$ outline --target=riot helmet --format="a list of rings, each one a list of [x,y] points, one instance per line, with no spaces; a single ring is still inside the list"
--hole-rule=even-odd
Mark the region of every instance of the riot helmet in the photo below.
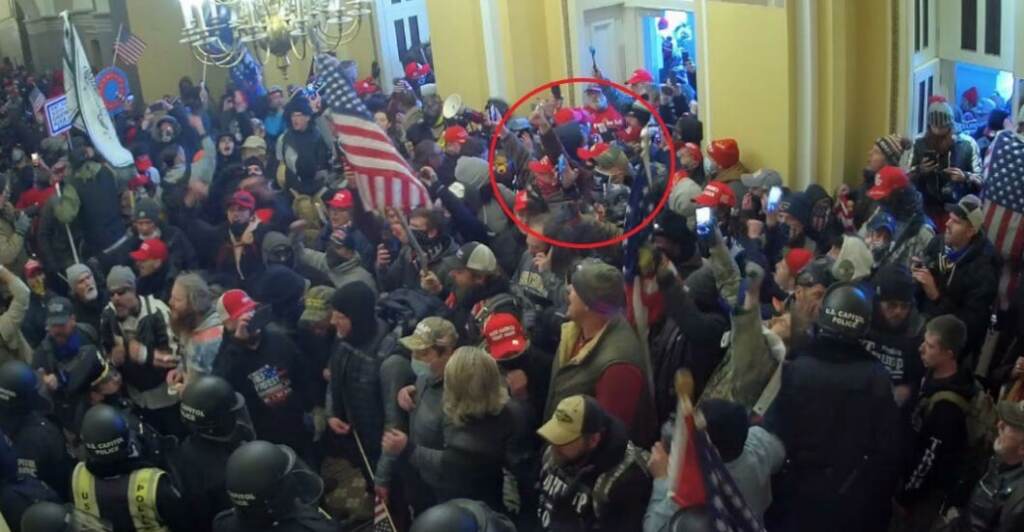
[[[92,407],[85,413],[81,426],[80,435],[86,454],[87,461],[101,463],[117,462],[125,459],[139,457],[140,451],[136,436],[130,428],[129,422],[123,413],[114,407],[104,404],[99,404]]]
[[[824,297],[816,323],[820,332],[828,336],[849,341],[856,341],[866,333],[871,323],[873,309],[871,299],[863,289],[851,283],[837,283],[830,287]]]
[[[319,499],[323,491],[323,481],[300,460],[292,449],[283,445],[276,445],[266,441],[258,440],[242,445],[232,453],[228,460],[225,473],[225,487],[237,515],[242,522],[252,525],[264,525],[278,521],[296,509],[296,503],[309,506]]]
[[[224,379],[216,376],[205,375],[199,377],[184,390],[180,407],[181,417],[187,427],[194,433],[204,438],[216,441],[252,440],[255,436],[243,396],[239,393]]]
[[[0,365],[0,415],[6,416],[23,414],[39,406],[43,399],[38,390],[38,379],[36,373],[23,361],[13,360]]]
[[[411,526],[410,532],[446,532],[450,531],[471,532],[481,531],[481,527],[476,515],[468,509],[460,505],[455,501],[447,501],[447,502],[433,506],[417,517]]]
[[[20,524],[23,531],[42,532],[108,532],[113,530],[112,525],[107,521],[81,511],[77,510],[70,506],[65,506],[51,502],[38,502],[30,507],[23,513]]]

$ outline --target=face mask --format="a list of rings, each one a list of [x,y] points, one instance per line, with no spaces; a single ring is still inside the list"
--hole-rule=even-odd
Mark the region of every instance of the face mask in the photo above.
[[[333,246],[328,246],[325,252],[325,259],[329,268],[334,268],[342,264],[345,260],[338,252]]]
[[[783,223],[779,225],[780,229],[780,232],[782,236],[783,240],[788,242],[790,240],[792,231],[791,231],[790,227],[787,223]]]
[[[166,143],[170,142],[173,138],[173,131],[169,130],[162,130],[160,133],[160,138],[161,142]]]
[[[430,376],[432,374],[430,367],[428,363],[415,359],[411,359],[411,368],[417,378]]]
[[[718,165],[709,157],[703,159],[703,164],[704,168],[706,177],[710,179],[717,174],[718,170]]]
[[[232,234],[237,238],[241,236],[245,231],[248,227],[249,224],[244,222],[234,222],[229,225],[229,229]]]
[[[412,234],[418,243],[423,247],[428,247],[432,242],[426,231],[421,230],[417,229],[411,229]]]

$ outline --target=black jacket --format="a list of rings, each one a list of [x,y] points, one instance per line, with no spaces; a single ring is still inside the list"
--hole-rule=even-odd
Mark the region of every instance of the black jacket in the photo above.
[[[129,480],[132,472],[140,468],[152,466],[139,460],[130,460],[123,462],[108,464],[86,462],[86,468],[95,478],[96,505],[99,511],[99,517],[108,521],[112,524],[114,532],[128,532],[135,531],[128,498],[132,490]],[[193,514],[184,506],[182,497],[169,475],[163,475],[158,481],[156,492],[156,507],[159,519],[172,531],[185,530],[192,530],[193,522]]]
[[[612,419],[609,428],[596,449],[580,464],[560,465],[555,462],[549,449],[545,453],[540,485],[541,495],[538,511],[542,527],[550,532],[638,532],[642,530],[643,518],[652,489],[652,480],[646,468],[647,453],[628,442],[626,428],[616,419]]]
[[[241,520],[233,509],[225,511],[216,516],[211,529],[215,532],[336,532],[340,529],[338,524],[323,513],[311,507],[297,507],[294,512],[271,525],[261,526]]]
[[[226,492],[224,466],[233,451],[238,447],[238,443],[216,442],[191,434],[169,457],[170,472],[181,491],[182,497],[194,518],[195,530],[201,532],[212,530],[214,516],[232,507]]]
[[[923,296],[922,311],[931,317],[947,314],[954,314],[967,326],[968,342],[961,356],[976,352],[982,345],[991,319],[992,307],[997,295],[1000,265],[996,252],[984,233],[978,232],[970,242],[960,258],[948,266],[944,266],[944,240],[942,236],[936,236],[925,250],[926,264],[934,277],[941,296],[933,302]]]
[[[193,270],[198,267],[198,263],[195,249],[182,230],[172,225],[160,223],[160,239],[167,245],[169,256],[169,262],[179,271],[186,271]],[[113,265],[122,264],[130,264],[131,260],[129,254],[140,247],[143,241],[133,229],[129,229],[125,234],[103,257],[104,268],[107,272]]]
[[[120,197],[114,175],[108,167],[92,161],[87,161],[68,178],[67,184],[74,187],[81,201],[77,219],[83,232],[88,256],[97,255],[113,244],[124,234],[125,230],[120,208]]]
[[[919,384],[924,373],[924,369],[920,358],[919,349],[923,340],[925,320],[914,308],[904,322],[896,327],[889,326],[881,312],[876,306],[872,324],[866,336],[860,339],[862,346],[882,363],[889,372],[894,386],[905,385],[916,388]]]
[[[965,509],[961,513],[959,519],[944,531],[953,532],[1014,532],[1024,529],[1024,465],[1009,466],[1002,463],[995,456],[991,461],[987,472],[975,488]]]
[[[880,362],[856,344],[819,336],[794,354],[794,359],[784,367],[779,393],[767,415],[768,423],[786,446],[788,466],[785,488],[776,491],[776,503],[783,507],[790,522],[780,529],[799,531],[833,530],[855,532],[886,529],[892,492],[885,487],[893,484],[899,451],[899,419],[888,372]]]
[[[245,345],[231,337],[225,337],[214,362],[213,373],[227,380],[245,399],[257,437],[275,443],[289,445],[301,455],[311,439],[305,428],[303,420],[304,413],[311,410],[314,399],[309,392],[312,387],[304,381],[298,348],[283,334],[269,327],[262,334],[258,344],[255,348]]]
[[[338,341],[329,363],[331,374],[330,388],[331,404],[331,414],[353,425],[357,430],[362,444],[371,463],[377,463],[381,450],[380,444],[383,434],[385,417],[383,405],[385,401],[394,399],[383,396],[380,377],[381,363],[398,348],[398,339],[379,318],[376,322],[376,333],[360,344],[353,345],[346,341]]]
[[[13,443],[13,447],[18,457],[18,473],[39,479],[55,490],[61,498],[67,500],[70,495],[70,479],[74,462],[67,450],[62,431],[58,425],[38,411],[32,411],[22,416],[4,416],[0,421],[0,427]]]
[[[151,296],[140,296],[140,310],[134,338],[146,348],[148,352],[144,363],[140,364],[131,359],[127,352],[129,339],[122,328],[122,324],[112,304],[108,305],[101,314],[100,342],[107,354],[115,347],[115,337],[121,337],[125,342],[126,355],[124,363],[120,368],[126,384],[138,391],[143,392],[158,387],[164,383],[168,370],[152,366],[156,349],[170,350],[170,337],[168,325],[170,316]]]
[[[896,498],[903,506],[910,506],[923,497],[936,494],[949,495],[957,483],[963,471],[962,464],[968,444],[967,419],[965,411],[955,403],[935,396],[938,392],[953,392],[969,403],[977,392],[974,381],[969,371],[962,369],[950,378],[936,379],[930,371],[924,380],[920,399],[912,420],[912,453],[907,463],[908,468],[904,472],[904,480]]]

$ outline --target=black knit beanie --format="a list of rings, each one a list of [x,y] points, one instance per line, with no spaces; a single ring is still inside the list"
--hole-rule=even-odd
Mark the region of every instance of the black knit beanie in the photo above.
[[[334,310],[343,314],[351,320],[351,330],[346,339],[351,345],[358,346],[375,337],[377,332],[377,326],[375,310],[376,299],[372,289],[365,283],[361,281],[355,281],[339,287],[331,297],[330,304]]]

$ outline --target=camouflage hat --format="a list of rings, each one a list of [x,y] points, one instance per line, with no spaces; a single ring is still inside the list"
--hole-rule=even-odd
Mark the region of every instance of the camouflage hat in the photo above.
[[[331,287],[325,286],[314,286],[309,289],[306,294],[304,300],[304,309],[300,317],[300,322],[313,323],[320,322],[327,319],[330,315],[331,310],[330,305],[330,300],[335,290]]]
[[[413,333],[399,340],[402,345],[411,350],[422,350],[437,346],[442,347],[454,347],[458,339],[458,335],[454,325],[449,321],[439,317],[433,316],[425,318],[418,323]]]

